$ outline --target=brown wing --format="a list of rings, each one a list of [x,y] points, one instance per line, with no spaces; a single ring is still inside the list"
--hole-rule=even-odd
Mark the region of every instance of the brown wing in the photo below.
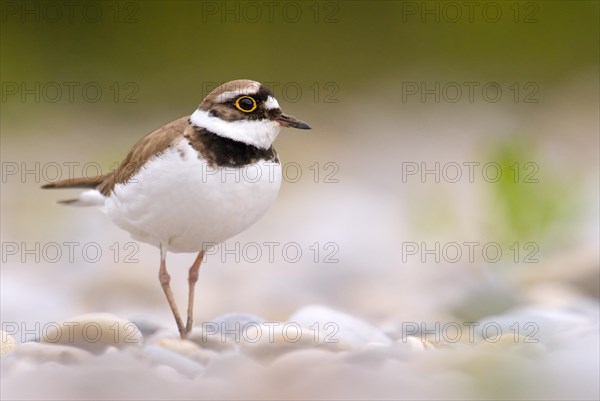
[[[97,188],[103,195],[108,196],[116,184],[127,182],[151,158],[162,152],[183,136],[183,131],[189,123],[189,116],[185,116],[162,127],[146,136],[137,142],[132,148],[117,170],[111,172],[97,177],[81,178],[69,179],[47,184],[41,187],[45,189],[58,188]]]

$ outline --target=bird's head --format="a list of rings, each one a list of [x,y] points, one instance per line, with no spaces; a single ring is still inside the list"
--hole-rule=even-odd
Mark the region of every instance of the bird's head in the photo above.
[[[191,117],[190,121],[193,125],[204,128],[217,135],[265,149],[269,148],[279,133],[281,126],[300,129],[310,129],[309,125],[291,116],[284,114],[281,110],[278,102],[267,87],[258,82],[250,80],[235,80],[223,84],[208,94]]]

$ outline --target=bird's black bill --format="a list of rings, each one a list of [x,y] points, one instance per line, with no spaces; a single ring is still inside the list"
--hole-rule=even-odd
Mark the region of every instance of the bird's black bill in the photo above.
[[[282,114],[275,120],[282,126],[300,129],[312,129],[309,125],[304,122],[299,120],[294,117],[288,115]]]

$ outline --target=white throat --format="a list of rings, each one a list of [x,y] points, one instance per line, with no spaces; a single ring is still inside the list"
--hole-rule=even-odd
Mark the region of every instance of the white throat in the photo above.
[[[196,126],[205,128],[211,132],[224,137],[261,148],[268,149],[276,138],[280,131],[281,127],[278,122],[270,120],[252,120],[226,121],[216,117],[210,116],[208,112],[204,110],[198,109],[190,116],[190,121]]]

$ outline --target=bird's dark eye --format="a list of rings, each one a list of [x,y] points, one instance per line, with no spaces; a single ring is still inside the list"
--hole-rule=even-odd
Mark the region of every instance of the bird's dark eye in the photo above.
[[[244,112],[248,113],[253,111],[257,108],[257,104],[254,98],[253,98],[249,96],[242,96],[237,99],[235,103],[236,108],[241,111]]]

